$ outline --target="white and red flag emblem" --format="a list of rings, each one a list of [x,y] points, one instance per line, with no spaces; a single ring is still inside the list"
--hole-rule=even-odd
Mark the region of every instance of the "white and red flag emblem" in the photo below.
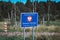
[[[32,21],[32,17],[30,16],[28,16],[27,19],[30,23]]]

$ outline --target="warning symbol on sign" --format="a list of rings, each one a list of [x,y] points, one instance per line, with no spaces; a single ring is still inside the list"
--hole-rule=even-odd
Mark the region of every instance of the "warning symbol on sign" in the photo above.
[[[30,16],[27,17],[27,18],[30,23],[32,21],[32,17]]]

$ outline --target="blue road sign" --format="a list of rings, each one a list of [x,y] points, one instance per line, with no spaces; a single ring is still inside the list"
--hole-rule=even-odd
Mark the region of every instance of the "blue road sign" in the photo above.
[[[21,27],[34,27],[38,25],[38,13],[36,12],[32,13],[34,12],[28,12],[26,13],[21,13]]]

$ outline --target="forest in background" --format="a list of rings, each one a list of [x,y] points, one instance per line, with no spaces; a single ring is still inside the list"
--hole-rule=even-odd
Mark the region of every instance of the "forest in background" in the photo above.
[[[8,15],[8,13],[11,18],[11,12],[12,14],[16,13],[16,17],[18,22],[19,20],[21,11],[22,12],[32,12],[33,10],[33,6],[34,8],[35,13],[36,12],[38,12],[39,16],[39,21],[42,20],[43,16],[44,17],[46,22],[48,19],[48,5],[50,5],[49,16],[50,16],[50,20],[54,21],[59,20],[60,20],[60,2],[56,3],[55,1],[51,2],[53,1],[43,2],[42,1],[38,3],[38,1],[36,1],[34,2],[35,6],[34,7],[32,1],[31,3],[30,0],[27,0],[26,4],[21,3],[23,2],[18,2],[15,4],[11,3],[10,1],[8,2],[0,1],[0,21],[4,20],[5,18],[9,18]],[[14,9],[14,7],[15,7],[15,8]]]

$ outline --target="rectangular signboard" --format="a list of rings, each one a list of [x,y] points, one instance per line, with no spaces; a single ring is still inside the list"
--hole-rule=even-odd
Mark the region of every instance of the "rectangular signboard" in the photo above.
[[[23,12],[25,13],[21,13],[21,22],[20,20],[21,24],[21,27],[36,27],[38,24],[38,13],[36,12],[32,13],[34,12]]]

